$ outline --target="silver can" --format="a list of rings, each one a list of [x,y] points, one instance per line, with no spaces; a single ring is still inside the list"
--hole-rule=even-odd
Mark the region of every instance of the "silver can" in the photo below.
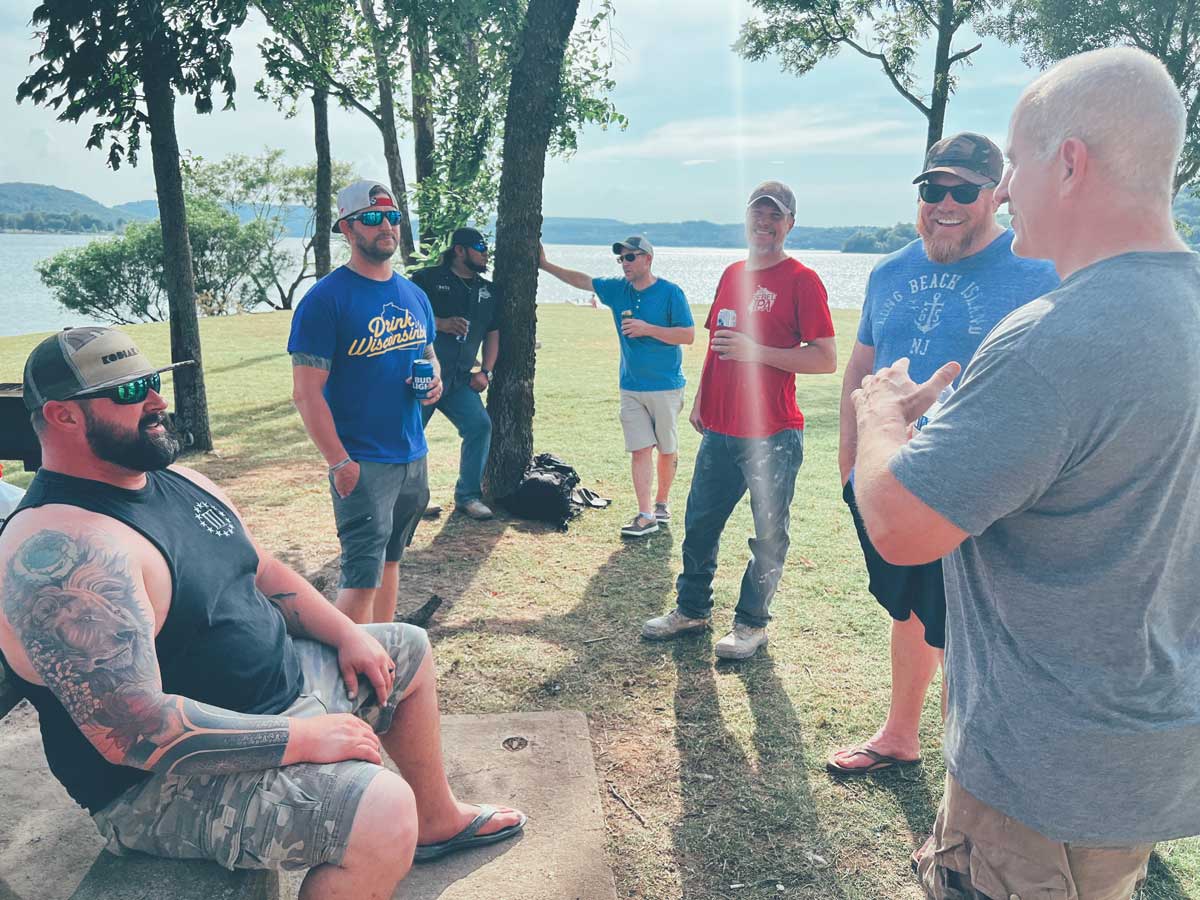
[[[470,328],[470,324],[469,320],[466,320],[467,327],[467,331],[461,334],[456,335],[456,341],[463,344],[466,340],[469,333]]]
[[[727,308],[718,311],[717,320],[718,327],[729,329],[736,328],[736,324],[737,318],[735,310]]]

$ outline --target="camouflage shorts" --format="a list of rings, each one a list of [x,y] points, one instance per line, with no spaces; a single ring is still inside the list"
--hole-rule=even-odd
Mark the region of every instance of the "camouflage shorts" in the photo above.
[[[344,855],[359,801],[380,767],[361,760],[328,764],[298,764],[272,769],[224,775],[182,776],[156,775],[126,791],[92,818],[113,854],[135,851],[163,857],[210,859],[229,869],[264,868],[303,869],[326,863],[339,865]],[[401,695],[411,682],[429,648],[425,632],[413,625],[364,625],[388,651],[397,665],[393,689],[386,704],[380,705],[370,684],[361,678],[355,699],[347,697],[334,649],[309,640],[294,641],[304,679],[302,693],[282,715],[308,717],[329,713],[352,713],[370,724],[378,734],[388,730]]]

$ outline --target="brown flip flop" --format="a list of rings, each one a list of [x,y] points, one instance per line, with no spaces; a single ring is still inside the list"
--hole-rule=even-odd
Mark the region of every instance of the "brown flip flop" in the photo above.
[[[904,767],[916,765],[921,762],[921,758],[909,759],[903,759],[887,755],[881,754],[865,745],[860,745],[841,751],[853,755],[863,755],[872,760],[869,765],[861,767],[848,767],[840,765],[833,761],[832,757],[826,762],[826,769],[830,774],[846,777],[856,777],[879,772],[894,767]]]

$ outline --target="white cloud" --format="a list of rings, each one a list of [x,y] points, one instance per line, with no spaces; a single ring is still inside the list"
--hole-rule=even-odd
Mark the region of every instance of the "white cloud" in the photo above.
[[[738,116],[709,116],[671,121],[657,127],[640,139],[623,140],[598,149],[579,153],[580,159],[681,159],[686,165],[698,162],[692,156],[698,148],[706,151],[708,161],[739,159],[770,159],[798,152],[837,149],[841,152],[857,154],[876,154],[908,149],[918,131],[913,122],[896,119],[862,120],[810,108],[793,108]]]

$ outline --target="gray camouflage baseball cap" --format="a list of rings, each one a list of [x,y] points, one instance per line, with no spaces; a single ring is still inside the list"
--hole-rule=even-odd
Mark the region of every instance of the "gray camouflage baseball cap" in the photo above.
[[[194,364],[193,359],[162,367],[154,367],[125,333],[113,328],[89,326],[66,329],[43,340],[33,350],[27,360],[24,371],[23,398],[27,410],[31,412],[41,408],[47,401],[69,399],[129,382],[144,376]]]
[[[618,255],[622,252],[622,248],[642,252],[653,257],[654,252],[654,248],[649,240],[643,236],[639,235],[635,235],[627,238],[623,241],[613,243],[612,248],[612,252]]]

